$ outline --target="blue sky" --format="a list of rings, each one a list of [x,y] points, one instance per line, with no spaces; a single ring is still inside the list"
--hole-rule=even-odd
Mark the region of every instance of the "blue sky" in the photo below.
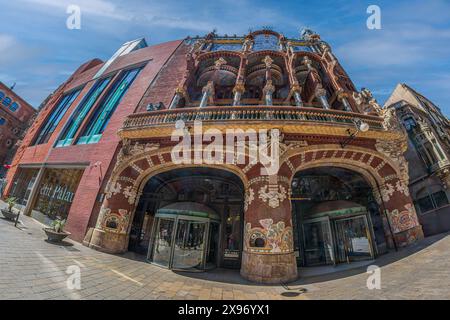
[[[298,37],[300,29],[306,26],[316,31],[332,46],[334,52],[358,88],[365,87],[370,88],[381,104],[385,101],[398,82],[405,82],[440,106],[446,115],[450,115],[450,0],[410,1],[365,1],[361,0],[279,1],[219,0],[214,1],[132,0],[16,0],[3,2],[0,14],[0,80],[9,85],[17,81],[16,91],[36,107],[83,62],[95,57],[105,60],[110,57],[121,44],[132,39],[143,37],[151,44],[204,34],[214,29],[220,34],[245,34],[249,30],[269,26],[289,37]],[[82,9],[81,30],[67,30],[66,25],[68,4],[78,4]],[[366,10],[371,3],[381,7],[382,30],[369,30],[366,26],[367,15]]]

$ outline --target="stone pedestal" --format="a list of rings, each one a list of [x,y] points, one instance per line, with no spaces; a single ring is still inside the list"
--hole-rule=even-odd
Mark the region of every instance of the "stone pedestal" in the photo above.
[[[122,234],[114,233],[99,229],[95,228],[93,230],[89,245],[90,248],[103,252],[115,254],[128,252],[128,237],[126,234]]]
[[[297,271],[296,258],[294,253],[278,254],[260,254],[243,252],[242,259],[242,267],[240,272],[242,277],[251,281],[260,283],[271,284],[289,283],[296,280],[298,276]]]

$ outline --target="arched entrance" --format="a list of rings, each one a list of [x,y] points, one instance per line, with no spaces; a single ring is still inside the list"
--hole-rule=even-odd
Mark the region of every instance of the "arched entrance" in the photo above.
[[[240,178],[229,171],[210,168],[181,168],[163,172],[151,177],[144,185],[135,212],[131,227],[128,250],[146,255],[150,261],[165,267],[179,269],[204,270],[216,266],[234,268],[240,268],[242,247],[244,187]]]
[[[361,174],[345,168],[321,166],[300,171],[294,177],[292,183],[292,202],[294,233],[294,243],[299,266],[306,266],[329,265],[365,260],[369,260],[386,251],[386,241],[380,209],[374,197],[372,187]]]

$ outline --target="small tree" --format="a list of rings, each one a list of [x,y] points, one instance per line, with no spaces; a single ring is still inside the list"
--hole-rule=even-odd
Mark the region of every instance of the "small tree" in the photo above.
[[[13,197],[8,197],[6,200],[6,202],[8,206],[8,211],[11,212],[12,212],[12,210],[17,203],[17,198]]]

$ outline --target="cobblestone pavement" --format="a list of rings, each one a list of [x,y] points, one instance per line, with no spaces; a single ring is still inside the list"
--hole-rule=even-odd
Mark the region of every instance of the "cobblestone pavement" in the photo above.
[[[380,257],[375,263],[381,267],[382,290],[367,290],[366,283],[368,275],[363,267],[333,274],[301,279],[286,286],[265,286],[252,284],[240,278],[238,271],[228,270],[217,270],[206,273],[177,273],[151,265],[128,254],[120,256],[101,253],[70,241],[63,245],[56,245],[46,242],[42,226],[31,218],[21,217],[23,224],[17,229],[12,223],[0,218],[0,299],[432,299],[450,299],[450,234],[435,236],[406,249]],[[67,289],[67,267],[77,264],[81,269],[81,290],[71,290]]]

